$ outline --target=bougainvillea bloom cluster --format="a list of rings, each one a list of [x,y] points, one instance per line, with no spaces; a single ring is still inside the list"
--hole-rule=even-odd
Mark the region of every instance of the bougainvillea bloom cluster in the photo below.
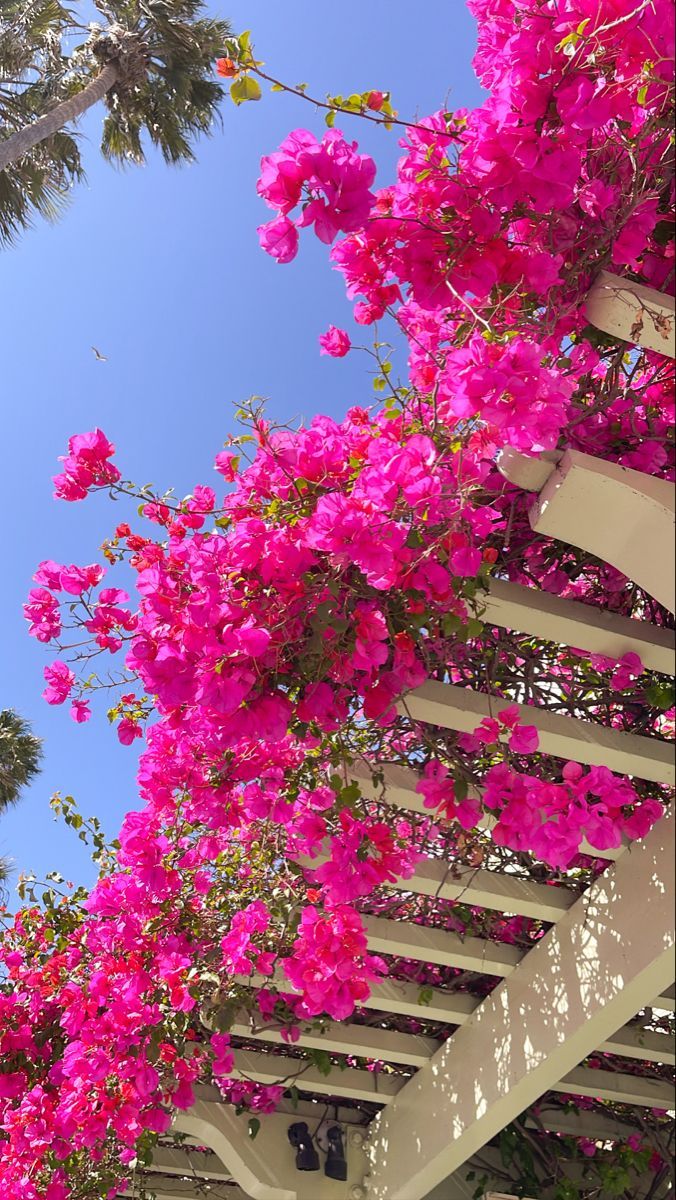
[[[668,615],[613,568],[574,548],[531,534],[527,496],[504,481],[495,460],[506,446],[530,453],[570,447],[665,478],[673,477],[672,378],[663,356],[615,342],[588,326],[584,299],[596,271],[608,267],[673,293],[672,3],[662,0],[635,9],[625,0],[471,0],[480,35],[474,67],[489,96],[477,111],[438,112],[405,128],[395,180],[375,188],[376,164],[338,131],[296,130],[262,161],[258,193],[276,215],[258,231],[262,248],[281,264],[297,256],[301,229],[314,230],[346,284],[359,327],[390,320],[406,337],[408,377],[400,386],[376,330],[376,402],[347,408],[342,421],[318,415],[300,429],[277,429],[254,407],[216,455],[214,485],[198,484],[184,501],[137,487],[122,475],[124,458],[99,428],[73,437],[54,483],[57,498],[75,502],[102,488],[130,508],[104,544],[104,566],[41,562],[25,606],[31,635],[57,652],[45,671],[45,700],[88,720],[104,677],[109,716],[123,745],[141,743],[138,811],[129,812],[92,893],[29,905],[17,914],[0,950],[8,985],[0,988],[0,1200],[59,1200],[116,1195],[141,1154],[170,1126],[172,1109],[191,1106],[196,1082],[214,1081],[229,1103],[265,1114],[283,1093],[238,1077],[234,1013],[278,1024],[285,1042],[298,1043],[308,1023],[350,1018],[383,974],[429,986],[481,987],[454,972],[370,953],[364,917],[388,914],[529,947],[544,932],[540,924],[431,900],[422,908],[405,889],[422,855],[473,865],[489,860],[551,873],[594,871],[594,855],[649,831],[669,798],[659,786],[544,754],[528,710],[542,707],[630,731],[639,704],[645,734],[664,737],[673,729],[673,708],[661,681],[632,653],[617,661],[496,629],[485,619],[484,598],[492,576],[663,625]],[[463,734],[415,720],[406,698],[434,682],[490,694],[492,713]],[[387,804],[386,775],[394,766],[412,773],[419,802],[405,813]],[[349,353],[350,335],[330,324],[319,343],[331,358]],[[110,581],[118,564],[125,566],[125,590]]]

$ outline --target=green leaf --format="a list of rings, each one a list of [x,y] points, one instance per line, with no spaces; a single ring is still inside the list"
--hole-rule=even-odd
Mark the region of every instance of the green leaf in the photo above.
[[[261,1127],[261,1123],[259,1119],[255,1117],[251,1117],[248,1122],[248,1134],[251,1140],[255,1139]]]
[[[434,995],[433,988],[429,986],[425,986],[420,991],[418,997],[418,1003],[427,1006],[431,1003]]]
[[[336,117],[336,111],[332,109],[326,114],[325,118],[325,122],[328,127],[331,128],[334,126]]]
[[[644,106],[647,97],[648,85],[644,85],[638,90],[637,97],[637,101],[640,107]]]
[[[327,1076],[330,1074],[332,1067],[330,1056],[325,1050],[313,1050],[310,1055],[312,1061],[322,1075]]]
[[[243,75],[234,81],[231,86],[230,93],[231,97],[237,106],[247,101],[258,101],[261,97],[261,89],[257,80],[249,75]]]
[[[665,681],[650,684],[645,690],[646,698],[650,704],[658,708],[662,711],[666,711],[672,707],[676,700],[674,689],[674,685],[669,682]]]

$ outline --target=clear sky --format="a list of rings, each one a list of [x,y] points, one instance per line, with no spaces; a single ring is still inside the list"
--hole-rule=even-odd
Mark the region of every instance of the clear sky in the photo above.
[[[40,225],[1,258],[3,311],[0,353],[3,405],[0,419],[5,538],[0,596],[0,707],[15,707],[44,739],[44,770],[23,801],[0,821],[0,854],[41,876],[52,868],[79,882],[92,882],[92,868],[83,845],[49,811],[48,798],[57,789],[75,796],[83,813],[96,813],[113,836],[126,810],[137,807],[135,783],[136,749],[121,747],[100,711],[88,725],[76,726],[65,709],[49,708],[40,698],[47,651],[27,635],[21,609],[36,564],[43,558],[82,563],[96,560],[97,549],[122,515],[103,496],[70,505],[53,501],[50,479],[70,434],[100,426],[118,446],[117,461],[126,477],[187,493],[196,482],[215,483],[212,458],[233,426],[233,405],[252,394],[268,397],[271,417],[279,421],[324,411],[339,418],[351,404],[368,402],[372,394],[362,354],[337,360],[319,356],[317,337],[330,323],[346,327],[359,342],[340,276],[328,269],[326,248],[307,232],[295,263],[280,267],[259,250],[255,227],[271,215],[254,192],[260,159],[294,127],[305,126],[321,136],[324,118],[306,103],[280,94],[266,94],[260,103],[224,107],[223,129],[199,145],[197,164],[176,170],[153,158],[145,168],[121,172],[105,164],[96,150],[102,110],[93,110],[82,129],[88,182],[75,191],[69,211],[57,226]],[[476,29],[461,0],[345,0],[333,5],[297,0],[232,0],[225,14],[238,32],[248,27],[270,73],[291,83],[307,82],[312,94],[390,89],[402,117],[423,116],[441,105],[474,107],[483,97],[471,69]],[[346,116],[336,124],[374,155],[379,166],[378,185],[388,183],[398,154],[397,136]],[[92,344],[108,357],[106,364],[95,361]]]

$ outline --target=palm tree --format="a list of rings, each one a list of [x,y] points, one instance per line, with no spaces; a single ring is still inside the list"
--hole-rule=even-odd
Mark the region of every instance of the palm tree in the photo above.
[[[7,137],[35,121],[41,113],[58,102],[69,63],[60,48],[71,18],[56,0],[0,0],[0,133]],[[0,173],[0,244],[10,244],[22,230],[30,226],[35,214],[51,219],[56,217],[67,200],[72,184],[83,176],[77,144],[72,136],[61,130],[39,143],[31,154],[23,157]]]
[[[27,722],[11,710],[1,710],[0,715],[0,813],[18,801],[22,791],[39,772],[42,755],[41,741],[33,735]],[[0,881],[7,877],[8,871],[8,863],[0,858]]]
[[[54,0],[0,0],[0,236],[6,239],[27,223],[17,203],[3,214],[7,189],[22,192],[27,212],[54,204],[81,172],[78,149],[68,128],[93,105],[104,100],[107,111],[102,130],[101,150],[108,159],[124,163],[145,161],[143,134],[160,149],[166,161],[173,163],[194,159],[192,144],[197,135],[210,132],[224,92],[214,73],[214,64],[231,30],[227,21],[203,17],[203,0],[100,0],[98,7],[107,24],[89,24],[85,43],[69,52],[67,48],[81,26]]]

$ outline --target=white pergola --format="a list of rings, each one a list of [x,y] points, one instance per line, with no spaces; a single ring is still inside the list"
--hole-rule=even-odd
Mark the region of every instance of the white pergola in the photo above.
[[[428,857],[398,889],[548,922],[552,929],[530,950],[382,917],[365,918],[369,946],[374,952],[482,973],[502,980],[484,1000],[435,987],[422,1008],[418,987],[388,978],[376,984],[364,1006],[382,1015],[378,1026],[330,1022],[324,1032],[302,1033],[299,1046],[406,1066],[409,1076],[351,1067],[324,1075],[313,1066],[297,1076],[300,1103],[263,1119],[255,1142],[247,1136],[247,1122],[205,1087],[193,1109],[176,1117],[174,1129],[189,1139],[181,1149],[158,1148],[151,1171],[159,1198],[216,1194],[231,1200],[469,1200],[476,1185],[465,1178],[467,1161],[534,1102],[552,1091],[604,1099],[644,1108],[674,1109],[674,1091],[659,1072],[652,1078],[580,1065],[596,1050],[630,1060],[675,1065],[671,1038],[634,1022],[643,1008],[674,1011],[674,811],[669,812],[642,841],[597,855],[608,860],[607,868],[582,895],[563,885],[539,884],[485,868],[450,874],[445,861]],[[674,487],[666,482],[571,450],[537,460],[505,453],[500,468],[512,483],[536,494],[529,513],[533,531],[582,548],[613,565],[674,613]],[[676,642],[671,631],[495,579],[490,586],[483,618],[488,624],[615,659],[634,650],[649,670],[674,675]],[[675,784],[674,753],[667,743],[529,706],[522,713],[538,729],[543,752],[666,785]],[[588,316],[601,329],[673,356],[674,300],[603,273],[589,295]],[[344,1183],[296,1171],[286,1131],[293,1120],[321,1123],[324,1096],[346,1132],[348,1180]],[[471,731],[491,710],[491,696],[430,681],[403,699],[400,711],[415,720],[458,731]],[[255,1035],[243,1016],[231,1033],[262,1047],[235,1051],[236,1070],[244,1077],[267,1083],[295,1074],[304,1064],[295,1057],[265,1052],[265,1045],[282,1041],[272,1029]],[[405,811],[424,812],[413,769],[387,768],[382,787],[359,765],[352,771],[364,795]],[[548,1130],[611,1141],[627,1135],[621,1121],[595,1112],[572,1114],[544,1105],[539,1118]],[[388,1028],[388,1017],[404,1015],[458,1027],[445,1042]],[[367,1101],[383,1106],[367,1128],[352,1108],[333,1109],[342,1099]]]

